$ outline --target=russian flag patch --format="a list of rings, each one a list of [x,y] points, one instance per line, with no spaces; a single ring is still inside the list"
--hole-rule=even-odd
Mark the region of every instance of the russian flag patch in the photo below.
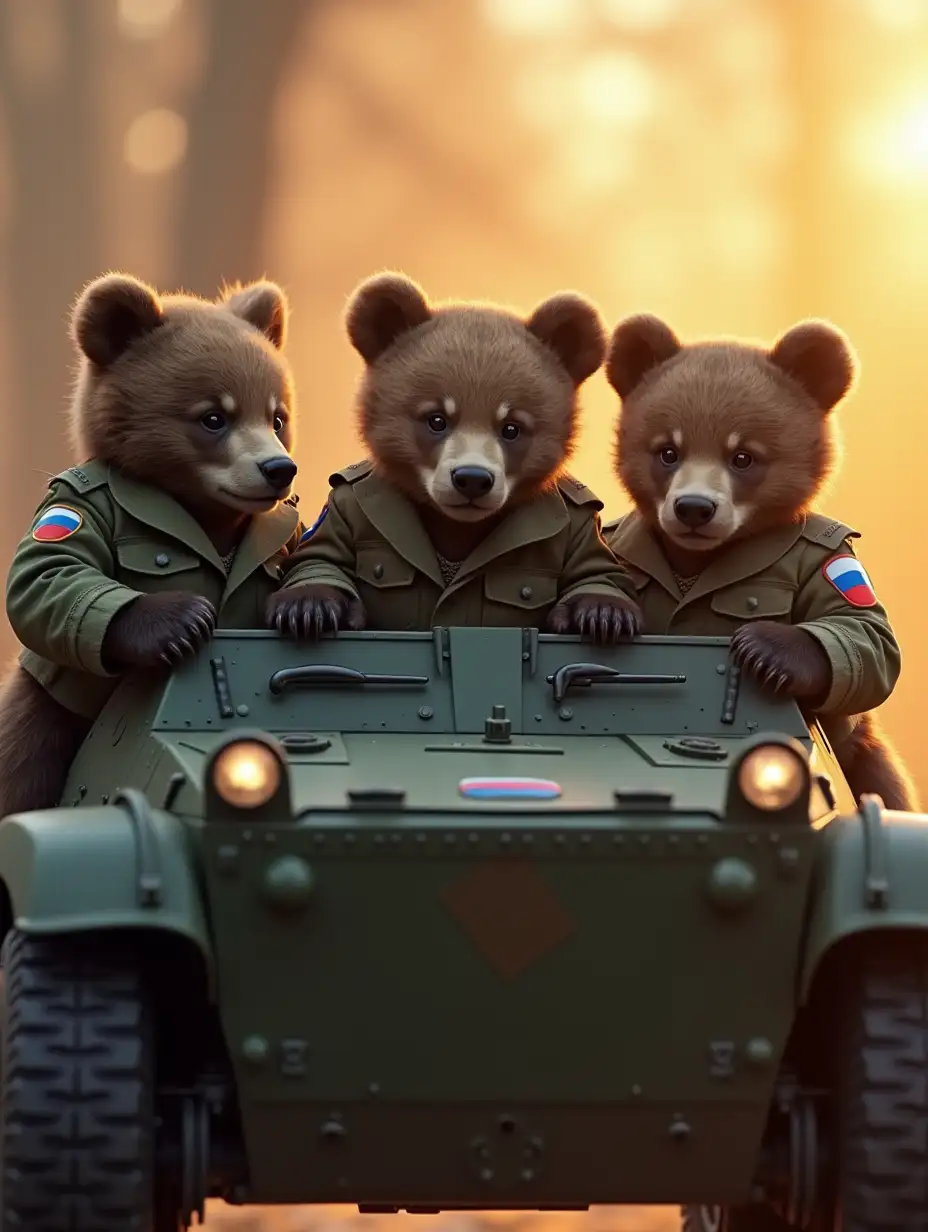
[[[845,554],[832,558],[823,568],[823,575],[848,603],[856,607],[867,608],[877,605],[877,599],[871,582],[863,567],[855,556]]]
[[[323,507],[313,524],[304,530],[300,538],[299,543],[301,544],[309,540],[316,532],[322,524],[326,517],[328,512],[328,501]]]
[[[463,778],[459,783],[460,794],[470,799],[493,800],[551,799],[561,796],[561,786],[553,780],[534,778],[503,777]]]
[[[33,528],[32,539],[43,542],[59,542],[71,536],[81,527],[83,520],[82,514],[77,511],[65,506],[53,506],[45,511],[40,517]]]

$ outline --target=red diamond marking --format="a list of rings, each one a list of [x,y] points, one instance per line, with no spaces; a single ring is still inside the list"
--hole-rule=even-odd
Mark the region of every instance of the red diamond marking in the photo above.
[[[499,861],[479,865],[446,888],[441,895],[442,903],[493,969],[505,979],[513,979],[571,935],[576,927],[557,896],[531,863],[520,861]]]

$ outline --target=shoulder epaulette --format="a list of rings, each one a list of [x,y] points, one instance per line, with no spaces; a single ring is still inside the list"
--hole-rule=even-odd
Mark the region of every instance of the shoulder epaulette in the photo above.
[[[562,475],[557,482],[558,489],[568,500],[577,505],[594,504],[599,511],[604,507],[603,502],[582,482],[569,475]]]
[[[345,483],[353,483],[367,476],[372,472],[374,465],[369,458],[353,463],[329,475],[329,487],[335,487]]]
[[[808,540],[820,546],[831,549],[838,549],[848,538],[860,538],[860,533],[843,523],[821,514],[813,513],[807,515],[801,535]]]
[[[108,464],[98,459],[91,459],[76,466],[70,467],[53,477],[49,482],[49,486],[61,482],[66,484],[79,494],[90,492],[105,486],[108,482],[109,468]]]
[[[626,513],[610,520],[602,525],[603,535],[611,534],[620,529],[631,515],[630,513]]]

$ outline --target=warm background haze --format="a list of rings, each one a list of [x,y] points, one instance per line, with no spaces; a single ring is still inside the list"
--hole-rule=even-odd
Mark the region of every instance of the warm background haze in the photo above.
[[[631,312],[655,311],[688,340],[714,333],[771,339],[804,316],[827,316],[848,332],[863,362],[860,385],[840,412],[847,456],[824,508],[863,532],[859,552],[896,625],[904,654],[903,680],[885,710],[885,721],[928,797],[920,705],[928,683],[928,643],[923,634],[928,557],[921,519],[928,506],[928,0],[3,0],[0,4],[0,404],[2,417],[0,554],[7,562],[52,474],[72,462],[63,426],[71,357],[65,329],[70,304],[83,283],[109,268],[125,269],[158,285],[213,295],[222,279],[276,278],[289,290],[293,311],[289,350],[300,391],[301,435],[297,455],[302,513],[311,521],[326,496],[328,472],[360,457],[350,402],[360,362],[345,340],[340,314],[357,281],[385,266],[404,270],[432,296],[495,299],[527,310],[558,289],[577,288],[597,300],[610,325]],[[672,1232],[674,1211],[630,1209],[575,1215],[360,1217],[350,1211],[284,1211],[273,1216],[216,1207],[207,1226],[281,1232],[380,1230],[467,1232],[482,1222],[517,1232]],[[584,389],[585,428],[574,471],[606,500],[608,517],[628,507],[610,471],[615,399],[601,372]],[[3,622],[0,651],[12,655],[15,643]]]

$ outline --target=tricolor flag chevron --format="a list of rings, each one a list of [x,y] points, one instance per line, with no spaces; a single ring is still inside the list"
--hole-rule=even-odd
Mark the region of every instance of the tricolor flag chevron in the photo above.
[[[823,575],[850,605],[864,608],[876,605],[877,599],[869,577],[858,559],[851,555],[845,554],[832,558],[823,568]]]
[[[82,514],[68,507],[62,506],[53,506],[45,511],[40,517],[33,528],[32,535],[34,540],[45,542],[59,542],[69,537],[79,529],[83,522]]]

